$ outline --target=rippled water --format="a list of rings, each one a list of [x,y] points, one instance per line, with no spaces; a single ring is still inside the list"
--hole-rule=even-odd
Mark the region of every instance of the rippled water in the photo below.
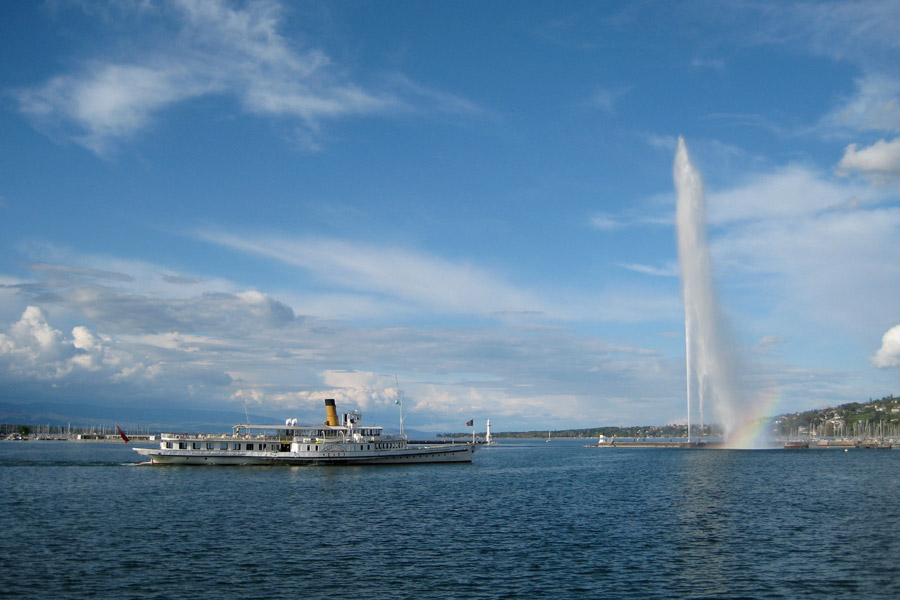
[[[472,465],[333,467],[137,467],[138,455],[122,444],[62,442],[3,442],[0,449],[0,596],[45,598],[369,598],[900,598],[900,451],[859,450],[759,451],[585,448],[575,440],[507,442],[479,450]]]

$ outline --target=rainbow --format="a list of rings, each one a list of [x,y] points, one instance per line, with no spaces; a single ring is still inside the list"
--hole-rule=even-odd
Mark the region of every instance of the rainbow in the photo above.
[[[744,423],[735,430],[725,442],[724,447],[731,449],[764,449],[769,447],[765,426],[768,422],[763,418],[774,413],[776,408],[782,399],[780,391],[774,388],[769,391],[764,392],[749,405],[746,410]]]

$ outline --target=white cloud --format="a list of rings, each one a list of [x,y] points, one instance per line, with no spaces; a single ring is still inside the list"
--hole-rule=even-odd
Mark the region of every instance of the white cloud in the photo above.
[[[503,275],[476,265],[454,261],[411,250],[325,238],[282,238],[272,235],[238,235],[212,230],[195,232],[197,237],[208,242],[265,257],[306,270],[315,276],[318,283],[337,288],[340,292],[330,290],[324,294],[352,311],[365,310],[394,314],[400,309],[408,315],[417,311],[441,314],[465,314],[502,319],[537,321],[558,320],[622,321],[633,322],[668,318],[679,313],[680,303],[675,295],[644,288],[616,285],[589,296],[579,291],[535,289],[506,281]],[[321,299],[297,298],[306,306],[322,306]]]
[[[677,264],[673,262],[663,266],[657,266],[637,264],[619,264],[620,267],[636,272],[648,275],[660,277],[677,277],[679,274],[679,269]]]
[[[181,397],[206,388],[215,389],[229,384],[232,380],[207,357],[190,356],[180,351],[159,351],[144,343],[128,341],[127,336],[98,334],[82,324],[73,328],[69,337],[50,324],[43,310],[36,306],[28,306],[18,321],[10,325],[6,333],[0,333],[0,379],[8,386],[16,386],[16,399],[30,398],[34,401],[45,401],[54,396],[66,401],[84,400],[79,394],[89,393],[94,402],[123,402],[123,396],[130,401],[147,397],[160,398]]]
[[[28,306],[19,320],[11,325],[6,334],[0,334],[0,366],[5,371],[4,376],[16,380],[26,380],[30,379],[60,381],[67,379],[81,371],[93,371],[118,367],[119,359],[107,355],[107,351],[102,342],[84,326],[75,327],[70,338],[49,324],[44,312],[36,306]],[[109,374],[118,374],[114,368]]]
[[[748,41],[755,44],[760,42],[780,45],[799,45],[810,52],[843,61],[852,61],[863,66],[870,72],[879,67],[889,69],[894,66],[894,54],[890,51],[900,47],[896,33],[900,24],[900,6],[890,0],[862,0],[850,3],[836,1],[824,2],[804,2],[769,4],[761,3],[747,3],[742,7],[761,14],[763,20],[755,26]],[[730,5],[726,10],[734,11],[734,7]]]
[[[757,345],[758,348],[766,348],[786,343],[788,341],[786,339],[780,336],[774,335],[768,335],[761,338]]]
[[[900,294],[900,266],[894,258],[900,254],[900,210],[891,204],[896,199],[885,189],[877,189],[852,181],[831,179],[803,166],[793,165],[774,172],[760,175],[733,189],[714,192],[709,195],[712,253],[721,289],[742,290],[734,294],[735,302],[744,302],[745,310],[758,316],[762,313],[787,318],[776,331],[795,331],[789,336],[798,344],[813,343],[795,334],[798,320],[810,325],[846,328],[863,338],[879,323],[891,317],[890,308],[882,299]],[[770,324],[759,323],[765,330],[772,332]]]
[[[609,231],[617,229],[623,226],[622,222],[606,215],[596,215],[591,218],[590,222],[593,227],[602,231]]]
[[[434,430],[455,430],[461,413],[467,418],[496,414],[509,428],[520,427],[536,414],[549,425],[571,425],[582,419],[610,422],[599,397],[624,397],[636,382],[657,381],[660,390],[671,389],[681,378],[678,365],[671,365],[647,350],[614,346],[560,328],[495,325],[476,328],[382,328],[316,319],[292,319],[289,307],[258,291],[202,293],[189,297],[169,293],[181,287],[194,291],[204,277],[182,274],[146,264],[111,263],[94,256],[90,266],[63,267],[45,263],[39,265],[44,281],[22,283],[16,298],[34,303],[0,336],[0,380],[20,386],[22,398],[75,397],[73,390],[85,390],[98,403],[153,398],[240,410],[240,391],[232,381],[243,379],[247,400],[265,414],[289,410],[289,415],[320,420],[321,400],[332,396],[348,409],[366,409],[368,422],[390,424],[396,418],[394,373],[399,373],[410,424]],[[574,308],[578,314],[631,311],[638,320],[660,312],[653,299],[633,290],[632,294]],[[174,282],[160,295],[142,277],[160,281],[159,272]],[[56,323],[73,322],[70,335],[50,322],[40,306],[51,309]],[[665,304],[677,313],[681,310],[676,298]],[[376,247],[374,256],[391,258]]]
[[[117,141],[144,130],[155,115],[169,106],[205,95],[222,94],[236,97],[248,113],[298,119],[309,137],[317,131],[322,120],[353,114],[370,114],[393,110],[406,110],[406,102],[389,93],[370,91],[349,80],[321,49],[305,48],[281,35],[283,9],[279,3],[261,0],[236,9],[221,1],[174,0],[171,11],[147,11],[140,13],[141,19],[174,19],[176,33],[142,46],[127,57],[88,60],[72,73],[55,76],[42,84],[17,91],[20,110],[48,133],[69,138],[99,154],[107,153]],[[416,86],[418,97],[432,96],[430,109],[455,112],[476,110],[464,100]],[[408,93],[412,82],[399,88]]]
[[[900,177],[900,137],[891,141],[879,140],[870,146],[861,148],[856,143],[848,145],[839,164],[840,168],[861,173],[876,182],[896,180]]]
[[[709,222],[714,225],[724,225],[739,221],[747,222],[774,219],[798,218],[817,214],[823,211],[843,207],[864,201],[875,201],[879,197],[866,187],[849,184],[837,184],[822,177],[819,173],[800,165],[789,165],[774,172],[757,175],[740,186],[727,190],[708,193],[708,208]]]
[[[715,240],[714,253],[721,262],[717,265],[729,276],[751,273],[779,275],[776,285],[770,288],[770,300],[774,302],[789,300],[796,307],[804,307],[802,316],[825,315],[840,322],[859,325],[861,320],[873,323],[886,317],[889,308],[882,300],[900,293],[900,266],[893,257],[900,255],[900,209],[883,209],[827,213],[803,219],[761,221],[731,230]]]
[[[900,78],[881,73],[868,75],[856,81],[856,93],[821,120],[827,128],[844,127],[860,131],[877,131],[900,132]]]
[[[615,107],[619,100],[629,92],[629,88],[623,88],[612,90],[611,89],[596,87],[592,93],[588,101],[588,105],[593,108],[611,114],[615,112]]]
[[[64,340],[62,332],[53,328],[47,323],[44,313],[37,306],[28,306],[17,323],[12,324],[6,334],[0,334],[0,354],[9,370],[27,371],[39,378],[47,378],[56,376],[64,365],[65,361],[73,355],[75,350],[74,346]]]
[[[443,312],[489,315],[505,311],[556,311],[529,291],[521,290],[503,281],[501,277],[479,267],[391,247],[384,247],[331,239],[288,239],[269,236],[237,236],[219,232],[201,232],[197,235],[206,241],[267,257],[308,270],[323,282],[345,289],[392,297],[405,302]]]
[[[885,368],[900,367],[900,325],[893,327],[884,334],[882,338],[882,344],[871,361],[879,368]]]

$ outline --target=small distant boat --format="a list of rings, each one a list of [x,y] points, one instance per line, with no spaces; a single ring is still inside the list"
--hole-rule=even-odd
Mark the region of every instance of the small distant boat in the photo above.
[[[860,441],[856,447],[862,449],[892,449],[893,445],[891,442],[881,441],[883,442],[873,441]]]
[[[838,440],[819,440],[816,444],[816,448],[834,449],[832,448],[843,449],[851,448],[856,446],[856,442],[853,440],[840,439]]]
[[[784,448],[787,449],[794,450],[809,449],[809,441],[789,441],[784,443]]]
[[[544,441],[547,443],[551,442],[551,433],[548,429],[548,435],[546,440]]]
[[[339,423],[334,399],[326,399],[326,417],[325,425],[298,426],[296,419],[288,419],[284,425],[234,425],[232,434],[161,434],[158,448],[133,448],[136,452],[150,459],[150,464],[205,465],[359,465],[437,463],[471,463],[477,444],[471,443],[431,445],[427,444],[409,444],[405,435],[385,435],[380,426],[365,426],[361,424],[362,415],[357,411],[343,414]]]

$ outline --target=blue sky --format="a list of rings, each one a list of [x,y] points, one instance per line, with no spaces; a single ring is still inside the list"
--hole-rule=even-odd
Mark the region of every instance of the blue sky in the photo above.
[[[407,426],[426,431],[464,430],[465,420],[490,418],[496,431],[685,421],[684,315],[678,274],[672,165],[679,134],[704,177],[715,284],[732,344],[741,357],[741,384],[762,412],[786,412],[898,393],[900,377],[900,18],[897,2],[601,2],[205,2],[189,1],[4,2],[0,23],[0,406],[9,415],[64,418],[176,423],[192,409],[217,414],[243,413],[241,385],[252,413],[318,422],[326,396],[366,413],[368,422],[389,425],[397,420],[395,377],[401,382]]]

